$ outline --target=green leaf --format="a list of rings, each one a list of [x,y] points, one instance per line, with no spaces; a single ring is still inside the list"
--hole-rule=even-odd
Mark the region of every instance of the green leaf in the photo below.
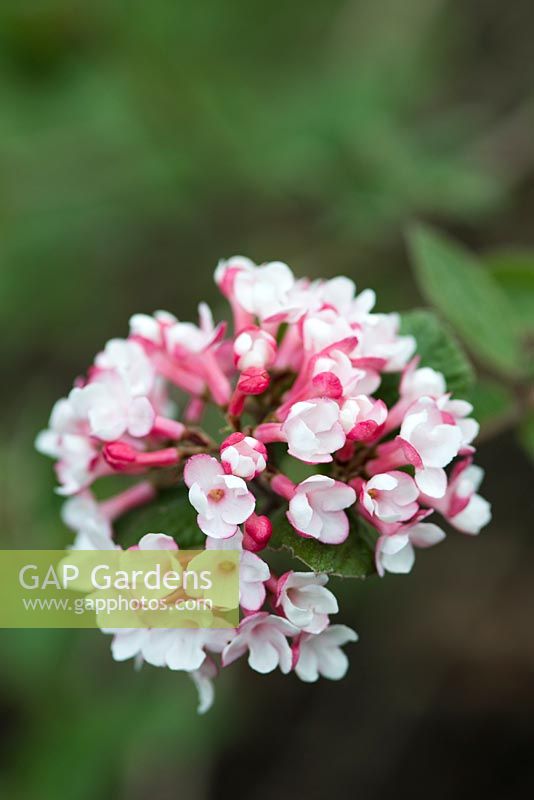
[[[339,545],[327,545],[310,538],[305,538],[298,535],[287,520],[284,509],[280,509],[272,516],[273,528],[273,536],[269,545],[270,549],[277,550],[284,549],[290,551],[294,557],[316,572],[323,572],[331,575],[348,578],[364,578],[375,573],[372,538],[377,536],[361,518],[350,518],[351,523],[349,536],[345,542]]]
[[[118,542],[123,546],[130,546],[137,543],[141,537],[150,532],[162,532],[173,537],[181,549],[193,549],[204,546],[205,536],[200,530],[196,521],[197,513],[189,501],[187,489],[183,487],[162,490],[154,501],[140,509],[133,510],[117,521],[115,528]]]
[[[420,357],[420,366],[427,366],[443,373],[445,377],[449,391],[459,397],[468,395],[474,383],[474,374],[472,366],[458,341],[448,327],[431,311],[419,309],[401,314],[401,333],[405,335],[410,334],[414,336],[417,342],[417,353]]]
[[[475,256],[443,235],[423,226],[417,226],[409,233],[409,244],[415,273],[422,292],[452,324],[469,348],[482,362],[506,375],[517,375],[523,371],[524,365],[520,350],[519,327],[513,305],[489,272]]]
[[[521,326],[526,333],[534,331],[534,251],[518,251],[503,249],[489,254],[485,257],[485,261],[492,275],[508,298],[513,307]]]

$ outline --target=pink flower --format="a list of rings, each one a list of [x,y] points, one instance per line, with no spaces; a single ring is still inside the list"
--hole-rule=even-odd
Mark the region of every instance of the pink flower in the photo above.
[[[61,486],[56,489],[58,494],[66,496],[74,494],[89,486],[92,482],[102,472],[102,461],[96,444],[87,436],[66,433],[60,434],[56,433],[52,430],[41,431],[35,442],[36,448],[40,453],[58,459],[55,467]]]
[[[406,368],[403,374],[400,385],[400,395],[402,399],[411,403],[424,396],[438,399],[446,393],[446,383],[443,374],[429,367],[415,368],[416,364],[419,359],[415,358]]]
[[[95,366],[97,371],[112,371],[120,377],[132,396],[149,396],[154,387],[155,373],[153,365],[138,342],[131,340],[113,339],[108,341],[103,351],[95,358]]]
[[[425,396],[411,406],[402,423],[400,433],[401,439],[410,445],[414,453],[416,470],[415,481],[422,492],[436,498],[442,497],[446,492],[447,479],[443,468],[457,455],[462,443],[462,435],[460,427],[445,420],[443,415],[435,400]]]
[[[328,477],[320,475],[315,475],[305,480],[296,487],[295,492],[290,501],[287,516],[291,524],[299,534],[330,544],[339,544],[347,538],[349,531],[349,521],[347,515],[343,510],[354,504],[356,500],[356,494],[352,487]]]
[[[356,288],[355,282],[345,276],[338,276],[321,283],[319,290],[319,294],[322,302],[325,306],[329,306],[333,308],[340,314],[349,317],[351,312],[355,298]]]
[[[310,463],[326,463],[332,461],[332,453],[341,448],[345,442],[345,435],[340,420],[340,411],[338,403],[330,399],[312,399],[307,401],[298,402],[293,405],[281,428],[281,432],[287,441],[289,454],[303,461]]]
[[[463,400],[452,399],[448,394],[438,400],[438,406],[444,414],[444,416],[450,420],[452,424],[456,424],[461,433],[461,452],[473,452],[473,448],[469,446],[479,433],[480,426],[477,421],[469,417],[473,410],[472,404]]]
[[[282,497],[294,535],[317,540],[324,551],[348,539],[353,513],[376,529],[375,560],[378,573],[411,571],[417,547],[429,547],[445,538],[441,528],[425,520],[436,510],[460,531],[475,535],[491,518],[490,506],[477,492],[483,472],[472,464],[473,441],[479,429],[469,402],[451,397],[443,374],[419,363],[414,337],[400,335],[400,315],[372,313],[376,297],[370,289],[356,295],[355,282],[343,276],[327,280],[296,279],[288,266],[280,261],[258,265],[242,256],[219,262],[214,279],[233,310],[233,335],[225,322],[215,323],[208,305],[200,303],[198,324],[182,321],[168,311],[133,315],[128,339],[110,339],[68,396],[54,405],[48,428],[37,437],[36,447],[54,458],[62,495],[74,496],[63,505],[63,520],[77,532],[72,549],[116,551],[129,569],[133,550],[156,550],[164,571],[179,566],[178,543],[164,533],[148,533],[128,552],[113,541],[115,520],[182,481],[186,484],[206,546],[194,557],[196,569],[219,569],[210,593],[219,618],[210,611],[181,618],[182,629],[111,629],[113,657],[188,672],[199,692],[200,714],[213,703],[213,681],[220,661],[224,667],[246,654],[251,668],[262,673],[294,670],[303,681],[342,678],[349,664],[341,647],[358,636],[344,625],[330,625],[330,615],[339,611],[326,574],[310,572],[271,573],[266,545],[277,547],[276,516],[269,516]],[[130,487],[111,498],[105,486],[93,496],[87,487],[118,472],[134,478]],[[211,411],[223,417],[234,433],[214,444]],[[389,407],[375,396],[386,373],[399,373],[382,388],[384,398],[399,384],[398,399]],[[228,627],[225,610],[235,609],[238,598],[243,619],[237,628]],[[291,478],[314,472],[304,465],[331,464],[297,484]],[[207,598],[205,588],[187,588],[190,599]],[[227,551],[223,565],[213,565],[213,549]],[[132,617],[134,625],[157,624],[144,614]],[[255,514],[255,488],[260,491],[263,514]],[[178,387],[181,417],[173,398]]]
[[[412,477],[400,471],[393,471],[388,473],[377,474],[364,483],[361,490],[360,500],[370,517],[375,517],[386,523],[394,523],[408,520],[414,516],[418,509],[417,499],[419,495],[419,491]]]
[[[258,475],[266,468],[267,458],[267,450],[263,443],[252,437],[239,433],[235,433],[228,437],[221,445],[221,461],[225,472],[242,478],[246,480],[250,480]]]
[[[207,303],[200,303],[198,308],[199,318],[199,325],[189,322],[176,321],[165,328],[165,340],[167,348],[171,353],[183,351],[199,354],[205,351],[213,344],[219,341],[225,329],[220,324],[215,327],[212,313]]]
[[[420,359],[416,355],[403,370],[399,388],[399,399],[395,405],[390,408],[387,421],[383,433],[388,433],[401,425],[404,416],[412,404],[422,397],[427,397],[438,400],[446,393],[446,384],[443,374],[429,367],[417,368]]]
[[[248,490],[245,482],[240,478],[233,475],[226,475],[223,468],[215,458],[202,454],[194,456],[187,461],[184,472],[184,480],[189,489],[189,500],[198,513],[197,521],[200,528],[205,534],[218,539],[228,538],[236,533],[238,525],[242,523],[254,512],[255,498]]]
[[[344,276],[339,276],[321,283],[318,291],[322,305],[333,307],[339,314],[345,316],[351,324],[360,322],[369,315],[376,302],[376,296],[374,290],[366,289],[356,296],[356,286],[352,280]]]
[[[256,367],[267,369],[273,364],[276,357],[277,349],[276,341],[271,334],[255,326],[250,326],[241,331],[234,341],[233,346],[236,367],[241,371],[250,367]]]
[[[155,312],[154,316],[139,313],[133,315],[130,319],[130,335],[136,339],[147,341],[158,346],[165,346],[166,331],[173,325],[178,322],[177,318],[172,314],[166,311],[160,310]]]
[[[383,400],[375,400],[364,395],[360,395],[355,397],[351,397],[346,400],[341,409],[340,420],[348,439],[352,441],[365,441],[376,437],[387,418],[388,410]]]
[[[295,667],[295,671],[299,678],[306,682],[316,682],[320,675],[331,680],[340,680],[346,674],[349,664],[347,656],[340,648],[345,644],[358,641],[358,635],[350,628],[344,625],[333,625],[318,634],[305,633],[300,637],[298,647],[298,659]]]
[[[268,673],[279,667],[283,673],[287,673],[291,670],[293,659],[292,652],[286,637],[298,635],[299,630],[288,621],[278,616],[270,615],[266,612],[259,612],[243,619],[239,626],[236,636],[225,648],[222,655],[223,666],[227,666],[242,656],[248,651],[249,655],[248,660],[249,666],[256,671],[263,674]]]
[[[148,397],[136,397],[130,394],[126,385],[119,377],[111,374],[107,378],[89,384],[81,389],[74,389],[71,394],[76,394],[76,403],[83,407],[87,416],[91,435],[104,441],[113,441],[126,434],[139,438],[148,435],[153,427],[156,415]]]
[[[287,264],[280,262],[272,262],[249,269],[240,269],[236,272],[234,282],[234,292],[236,300],[244,310],[262,320],[275,315],[285,310],[289,301],[289,292],[293,286],[295,281],[293,274]]]
[[[276,607],[281,609],[288,620],[299,629],[306,632],[317,634],[324,630],[329,624],[329,614],[338,613],[338,603],[332,592],[325,588],[328,579],[328,575],[305,572],[297,572],[289,571],[280,577],[277,584],[276,599]]]
[[[405,574],[409,573],[413,566],[415,559],[414,547],[425,548],[432,546],[442,541],[445,537],[445,533],[435,524],[419,522],[412,526],[400,529],[398,533],[381,536],[377,541],[375,554],[377,570],[381,576],[387,571],[392,573]]]
[[[256,554],[247,550],[243,550],[241,554],[240,563],[240,596],[239,601],[242,608],[248,612],[258,611],[263,606],[266,596],[265,582],[269,580],[270,576],[270,571],[268,565]]]
[[[480,467],[473,465],[470,457],[456,463],[452,471],[445,496],[439,499],[423,498],[427,502],[444,516],[450,524],[464,533],[475,535],[491,520],[491,506],[489,502],[479,495],[477,491],[482,481],[484,473]]]
[[[356,335],[358,335],[358,346],[353,354],[353,357],[381,359],[384,363],[384,371],[393,372],[401,370],[412,356],[416,348],[416,342],[413,336],[399,336],[400,318],[395,312],[390,314],[369,314],[365,316]]]
[[[349,322],[332,308],[326,308],[307,315],[303,323],[303,341],[305,350],[309,353],[317,353],[341,341],[355,336],[355,332]]]
[[[218,265],[215,271],[215,281],[223,295],[227,298],[232,308],[234,320],[234,327],[236,333],[251,325],[253,321],[253,316],[240,305],[235,295],[235,282],[237,275],[241,272],[246,272],[253,273],[257,268],[256,264],[251,260],[242,256],[234,256],[229,259],[219,261]]]
[[[345,397],[360,395],[370,395],[380,386],[380,377],[376,371],[369,369],[362,369],[355,367],[347,354],[339,349],[335,349],[335,345],[323,353],[318,355],[314,362],[313,369],[313,376],[327,372],[334,374],[340,381]]]

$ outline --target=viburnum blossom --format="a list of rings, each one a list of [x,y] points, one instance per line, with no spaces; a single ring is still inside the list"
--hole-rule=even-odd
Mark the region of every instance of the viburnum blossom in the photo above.
[[[167,311],[132,316],[128,338],[109,340],[87,371],[54,406],[48,428],[37,436],[36,448],[55,459],[59,494],[66,496],[62,519],[75,533],[74,550],[123,550],[114,526],[122,516],[170,491],[198,516],[186,544],[202,552],[194,557],[199,565],[209,562],[211,550],[238,550],[239,559],[226,565],[207,628],[162,629],[146,627],[110,630],[114,658],[187,672],[199,690],[199,712],[207,711],[213,700],[213,682],[219,670],[245,656],[254,671],[292,673],[304,681],[343,678],[349,663],[342,648],[359,637],[350,627],[330,623],[339,606],[327,583],[327,572],[349,574],[356,554],[365,552],[379,575],[410,572],[417,550],[442,542],[446,533],[428,517],[437,512],[456,530],[476,535],[491,518],[490,504],[478,494],[483,471],[473,463],[478,426],[468,401],[451,395],[444,374],[419,359],[415,337],[402,334],[399,314],[374,313],[375,295],[369,288],[357,294],[353,281],[345,277],[322,280],[296,279],[287,263],[271,262],[259,266],[246,257],[236,256],[218,263],[214,279],[231,308],[232,325],[215,321],[207,304],[199,304],[198,323],[183,321]],[[290,548],[301,562],[314,564],[317,570],[273,572],[268,555],[270,549]],[[167,551],[170,560],[182,543],[162,533],[144,535],[133,549]],[[227,589],[239,568],[240,623],[232,628],[224,618]],[[127,483],[119,495],[92,489],[119,473]],[[225,431],[209,431],[211,405],[225,417]],[[178,392],[181,414],[172,399]]]
[[[233,639],[224,649],[222,659],[223,665],[227,666],[247,652],[249,666],[256,671],[262,673],[269,673],[278,667],[284,673],[288,673],[293,665],[293,653],[286,637],[298,635],[299,629],[282,617],[269,614],[265,612],[259,612],[243,619]]]
[[[397,533],[390,533],[378,539],[376,550],[376,562],[378,574],[383,575],[384,571],[403,574],[411,572],[415,559],[414,547],[425,548],[437,544],[445,538],[445,533],[436,525],[432,523],[418,523],[411,526],[406,526]]]
[[[288,445],[288,453],[296,458],[313,464],[331,462],[333,458],[332,454],[344,445],[346,438],[340,419],[341,410],[338,403],[325,397],[294,403],[284,423],[279,426],[279,433],[276,432],[276,426],[268,423],[257,428],[256,435],[266,441],[286,441]]]
[[[297,647],[297,656],[295,671],[299,678],[306,682],[315,682],[321,676],[331,680],[339,680],[344,677],[349,665],[348,659],[341,647],[350,642],[358,642],[358,636],[352,629],[344,625],[332,625],[318,634],[304,633],[299,637]]]
[[[370,516],[391,523],[405,521],[413,517],[417,512],[419,508],[417,501],[419,495],[419,491],[413,479],[405,473],[398,471],[393,471],[389,473],[377,474],[364,483],[361,490],[361,502]]]
[[[191,503],[199,513],[197,518],[198,524],[203,533],[217,539],[228,538],[236,533],[238,524],[242,523],[254,512],[255,500],[244,480],[233,475],[227,475],[222,467],[216,459],[207,455],[198,454],[192,457],[187,463],[184,470],[184,480],[189,489],[189,498]]]
[[[318,634],[329,625],[329,614],[338,613],[338,606],[336,598],[325,586],[328,581],[328,576],[306,572],[297,573],[290,571],[280,577],[277,587],[275,605],[281,609],[287,619],[299,629],[309,633]]]
[[[272,483],[275,491],[289,499],[289,508],[287,515],[291,524],[300,535],[313,538],[329,544],[337,544],[343,542],[349,534],[349,519],[344,510],[354,504],[356,495],[354,489],[343,483],[322,475],[314,475],[294,487],[282,476],[276,476]]]
[[[256,477],[267,467],[267,451],[265,445],[252,437],[239,433],[234,433],[221,444],[221,462],[225,471],[236,476],[249,480]]]

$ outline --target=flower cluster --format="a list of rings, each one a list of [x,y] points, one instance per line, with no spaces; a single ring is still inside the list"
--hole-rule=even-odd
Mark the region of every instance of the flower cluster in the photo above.
[[[75,548],[115,549],[113,523],[119,516],[154,499],[161,487],[186,485],[204,547],[239,549],[241,621],[237,629],[115,630],[111,652],[116,660],[130,659],[189,672],[199,688],[201,711],[209,707],[213,693],[212,680],[219,669],[246,655],[252,670],[294,672],[304,681],[342,678],[348,666],[342,646],[358,638],[352,629],[329,621],[339,609],[326,575],[305,571],[274,575],[263,555],[272,535],[271,512],[282,507],[296,537],[310,538],[334,548],[354,535],[358,516],[375,532],[375,559],[377,574],[410,572],[417,548],[438,544],[446,534],[428,518],[436,510],[457,530],[474,535],[490,520],[490,506],[477,492],[483,473],[472,462],[478,426],[469,403],[450,397],[443,374],[418,363],[414,337],[400,335],[398,314],[373,313],[374,293],[369,290],[356,294],[354,283],[344,276],[325,281],[296,280],[286,263],[274,262],[258,266],[241,256],[219,263],[214,279],[233,310],[233,335],[228,337],[226,323],[215,324],[208,306],[199,305],[199,325],[181,321],[166,311],[132,316],[128,338],[110,340],[82,380],[53,407],[49,428],[38,436],[37,449],[55,459],[60,494],[68,497],[63,512],[64,522],[76,531]],[[90,486],[118,472],[130,477],[128,489],[106,500],[97,502]],[[202,427],[207,405],[215,404],[226,417],[228,429],[218,444]],[[149,534],[140,541],[139,548],[175,548],[177,543],[163,534]],[[381,399],[384,374],[398,374],[395,401]],[[299,461],[310,474],[298,481],[292,468]],[[181,412],[177,421],[175,398],[180,397]]]

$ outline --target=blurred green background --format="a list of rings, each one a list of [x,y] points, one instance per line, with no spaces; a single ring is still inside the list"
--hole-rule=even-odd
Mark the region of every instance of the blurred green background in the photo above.
[[[129,314],[164,307],[187,320],[203,298],[224,314],[211,279],[216,260],[240,252],[258,260],[285,259],[299,275],[328,276],[343,273],[377,289],[382,311],[421,304],[407,260],[402,231],[417,218],[432,221],[480,251],[508,244],[534,247],[534,174],[534,5],[528,0],[506,4],[493,0],[318,0],[312,2],[217,2],[37,0],[29,3],[3,1],[0,10],[0,344],[3,378],[1,429],[3,547],[62,547],[70,538],[61,525],[51,463],[33,451],[33,438],[46,423],[50,408],[110,336],[125,335]],[[441,548],[419,556],[414,575],[337,587],[344,598],[340,617],[361,632],[345,682],[304,686],[292,677],[260,677],[237,665],[219,680],[217,704],[207,717],[195,716],[195,689],[185,675],[111,662],[108,639],[96,632],[2,631],[0,666],[0,795],[19,800],[136,798],[321,797],[334,790],[339,798],[467,797],[525,798],[533,793],[534,648],[532,633],[532,468],[507,431],[481,445],[480,461],[490,472],[483,492],[494,502],[495,522],[477,541],[453,534]]]

